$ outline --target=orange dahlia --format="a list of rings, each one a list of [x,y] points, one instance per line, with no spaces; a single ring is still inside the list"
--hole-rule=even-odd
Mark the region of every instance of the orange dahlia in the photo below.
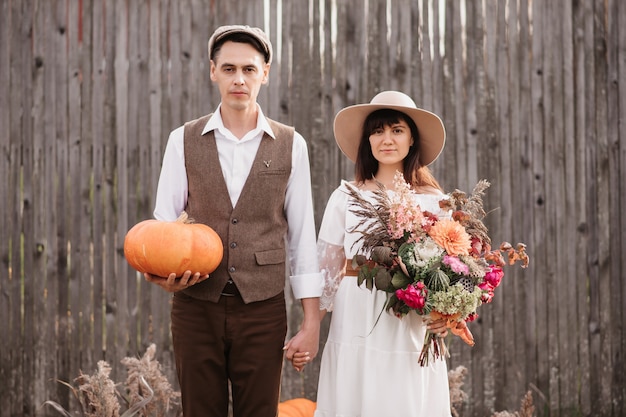
[[[451,219],[441,219],[432,226],[428,232],[430,236],[439,246],[443,247],[448,254],[453,256],[468,255],[471,248],[471,238],[462,225]]]

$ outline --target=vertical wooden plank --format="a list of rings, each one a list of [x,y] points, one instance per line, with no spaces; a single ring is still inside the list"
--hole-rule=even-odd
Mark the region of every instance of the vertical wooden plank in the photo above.
[[[26,2],[21,2],[19,34],[19,58],[15,59],[16,66],[20,73],[12,77],[12,85],[16,81],[21,91],[15,92],[21,95],[17,114],[20,118],[16,120],[19,132],[15,146],[21,149],[21,161],[16,161],[20,166],[21,173],[16,189],[22,195],[15,206],[21,210],[18,215],[21,232],[20,240],[13,243],[19,248],[20,257],[15,262],[18,266],[15,277],[21,284],[23,292],[21,296],[22,310],[20,319],[22,325],[21,340],[21,349],[17,350],[21,364],[21,389],[23,397],[22,408],[24,413],[28,414],[36,412],[32,397],[35,389],[35,343],[38,324],[35,320],[35,298],[33,280],[38,280],[37,286],[41,286],[43,277],[35,275],[34,260],[35,247],[34,236],[34,199],[36,194],[35,160],[36,146],[33,136],[33,82],[32,19],[33,5]]]
[[[321,24],[324,19],[319,0],[312,3],[311,17],[312,35],[310,68],[311,74],[309,86],[308,97],[317,98],[309,108],[309,115],[307,119],[311,121],[310,129],[308,134],[300,128],[299,122],[295,126],[299,132],[304,135],[309,147],[309,155],[312,183],[312,192],[313,196],[320,194],[320,183],[316,179],[325,171],[320,171],[317,164],[319,147],[315,147],[318,138],[328,135],[332,136],[332,130],[326,128],[330,125],[323,118],[324,91],[323,84],[323,59],[321,46],[323,34]],[[318,357],[311,368],[311,372],[304,374],[304,398],[312,398],[316,397],[320,358]],[[314,198],[314,209],[322,210],[324,205],[315,206],[316,201]],[[302,311],[301,304],[298,300],[298,310]],[[308,106],[299,105],[305,110]],[[299,102],[304,103],[305,99]]]
[[[0,165],[0,172],[5,180],[0,183],[0,192],[5,198],[5,204],[0,205],[0,225],[2,229],[4,238],[0,240],[0,255],[2,260],[0,274],[0,287],[1,293],[0,308],[1,326],[3,336],[0,340],[0,348],[3,353],[0,357],[0,389],[5,395],[0,396],[0,416],[5,417],[11,416],[12,411],[12,404],[17,395],[17,370],[19,364],[13,361],[16,334],[19,334],[19,323],[15,315],[19,308],[18,299],[13,298],[17,284],[13,274],[13,267],[14,258],[13,243],[15,239],[14,196],[17,168],[16,157],[13,153],[13,143],[12,134],[7,134],[0,138],[0,147],[3,157],[6,162]],[[12,41],[15,37],[13,19],[16,15],[12,3],[4,0],[0,5],[1,9],[0,20],[0,106],[5,111],[0,111],[0,126],[5,132],[13,133],[16,129],[12,127],[15,123],[12,107],[14,100],[11,80],[12,74],[13,55],[11,49]]]
[[[613,335],[613,319],[610,315],[611,311],[610,305],[611,293],[614,289],[611,284],[610,273],[610,244],[611,226],[609,214],[610,200],[610,183],[607,123],[607,58],[606,53],[607,37],[605,1],[593,1],[594,72],[595,94],[593,98],[595,105],[594,113],[595,123],[596,169],[594,175],[597,188],[597,212],[596,225],[598,234],[596,243],[598,252],[597,264],[599,276],[599,302],[598,309],[600,348],[598,352],[601,367],[595,368],[599,373],[599,393],[596,411],[602,413],[610,413],[612,408],[611,383],[613,364],[613,359],[611,353],[611,342]]]
[[[518,219],[521,215],[521,208],[514,201],[518,185],[514,178],[520,173],[519,161],[515,159],[517,144],[520,140],[519,127],[519,35],[517,27],[518,13],[516,2],[501,1],[498,5],[497,64],[497,103],[500,123],[498,140],[501,144],[500,168],[502,172],[500,193],[501,221],[501,240],[516,242],[515,237]],[[525,355],[522,332],[516,330],[523,326],[523,317],[524,311],[517,302],[520,276],[511,267],[505,273],[506,280],[500,293],[502,304],[506,312],[500,337],[505,350],[503,372],[505,380],[504,386],[510,386],[509,390],[502,390],[500,403],[503,409],[510,409],[510,406],[517,406],[520,397],[527,387],[523,375],[525,367],[521,358]]]
[[[445,119],[443,111],[443,102],[442,98],[443,92],[443,75],[441,43],[441,33],[440,21],[441,17],[445,12],[445,6],[441,1],[432,2],[432,46],[433,44],[432,53],[431,86],[433,99],[432,103],[427,109]]]
[[[178,9],[179,27],[179,33],[180,37],[177,42],[180,42],[178,54],[173,56],[172,59],[180,61],[181,78],[173,80],[178,84],[181,91],[180,95],[173,98],[180,101],[181,111],[181,120],[178,125],[201,115],[194,115],[192,107],[193,89],[193,85],[189,81],[192,76],[190,47],[193,39],[192,26],[192,12],[189,1],[177,2],[175,7]]]
[[[316,152],[311,155],[312,161],[312,181],[315,187],[313,194],[316,223],[319,227],[328,197],[339,183],[341,178],[342,155],[335,143],[333,132],[333,124],[335,113],[333,105],[333,98],[335,90],[333,86],[335,69],[333,65],[333,55],[337,49],[338,45],[332,43],[337,33],[336,28],[332,26],[333,0],[325,0],[321,2],[323,6],[321,21],[320,40],[324,46],[321,52],[320,111],[316,125],[317,131],[308,139],[315,147]]]
[[[316,70],[311,45],[314,41],[311,37],[313,32],[308,29],[313,19],[310,8],[292,4],[286,11],[283,29],[287,32],[283,38],[285,47],[290,49],[291,60],[289,66],[291,70],[311,82],[301,83],[295,82],[289,92],[289,100],[285,104],[288,108],[289,118],[281,121],[293,125],[299,133],[311,131],[312,125],[312,117],[315,113],[312,102],[308,100],[314,91],[312,86],[314,77],[319,78],[319,74],[315,74]],[[300,303],[293,298],[292,293],[289,289],[286,293],[288,308],[288,325],[287,340],[297,333],[303,316]],[[307,385],[305,377],[295,378],[295,371],[285,363],[284,373],[291,383],[285,385],[288,389],[283,398],[305,397]],[[306,101],[310,106],[300,106]],[[303,116],[310,111],[309,117]],[[319,54],[317,58],[319,64]]]
[[[148,57],[149,109],[149,173],[147,181],[142,186],[146,195],[146,207],[136,220],[140,221],[151,217],[154,208],[155,196],[161,164],[161,145],[162,137],[168,135],[162,131],[162,104],[163,96],[162,81],[164,66],[162,60],[166,58],[162,54],[161,46],[166,35],[163,30],[162,24],[163,6],[159,1],[152,1],[148,4],[149,18],[149,44]],[[147,298],[148,303],[144,307],[148,320],[148,328],[142,333],[142,348],[148,346],[150,342],[156,342],[158,357],[171,350],[169,332],[169,297],[159,286],[149,284],[141,278],[142,282],[142,292]]]
[[[411,94],[410,83],[411,78],[409,71],[410,67],[411,37],[413,33],[413,29],[410,25],[410,19],[411,15],[406,11],[411,9],[408,0],[391,0],[389,3],[389,39],[387,48],[389,52],[388,56],[389,60],[385,66],[389,66],[389,74],[387,84],[385,88],[404,92],[409,95]]]
[[[464,134],[466,145],[466,158],[468,162],[468,191],[477,181],[477,142],[483,139],[484,131],[484,116],[480,116],[484,108],[483,94],[484,88],[484,69],[480,67],[483,59],[483,34],[482,9],[477,2],[468,2],[466,6],[467,69],[465,76],[465,82],[467,94],[467,130]],[[481,317],[472,324],[472,331],[475,335],[477,341],[472,350],[472,359],[469,371],[472,375],[472,388],[471,393],[476,405],[472,410],[479,415],[488,415],[494,406],[488,402],[493,399],[487,389],[489,382],[488,365],[491,358],[489,350],[493,336],[489,329],[489,324],[483,324]],[[482,315],[488,318],[491,313],[488,307],[483,307]],[[489,199],[485,204],[489,204]]]
[[[596,103],[599,94],[596,90],[605,86],[596,85],[599,78],[596,73],[598,69],[595,60],[600,58],[595,53],[595,17],[596,10],[593,2],[584,2],[585,13],[584,29],[586,61],[585,109],[586,143],[585,145],[587,214],[589,225],[589,245],[587,255],[587,265],[589,277],[589,323],[590,365],[591,409],[595,412],[602,410],[604,406],[603,374],[604,364],[602,349],[603,338],[602,331],[602,311],[603,295],[601,289],[602,273],[600,265],[601,250],[599,241],[603,238],[600,229],[603,225],[598,224],[601,209],[599,175],[598,170],[602,168],[598,164],[601,151],[598,146],[599,137]]]
[[[544,121],[543,104],[544,85],[543,81],[544,65],[544,30],[547,23],[544,19],[545,11],[545,3],[537,2],[532,2],[532,62],[531,93],[532,101],[531,105],[532,133],[533,142],[532,167],[535,179],[533,200],[535,200],[533,229],[537,232],[533,244],[533,262],[543,272],[536,277],[542,284],[536,287],[534,298],[534,304],[530,308],[535,308],[537,327],[533,330],[537,336],[537,383],[538,390],[547,398],[549,391],[548,333],[548,326],[547,301],[544,281],[546,277],[546,264],[550,262],[546,258],[546,245],[549,235],[546,229],[545,201],[546,197],[545,184],[546,173],[543,165],[544,157]],[[537,408],[547,407],[549,405],[537,400]]]
[[[495,245],[501,238],[501,221],[502,203],[499,196],[501,185],[499,175],[501,152],[501,143],[496,139],[501,122],[498,118],[496,106],[496,73],[502,70],[497,59],[496,43],[499,3],[494,3],[488,6],[477,7],[475,16],[476,22],[474,37],[476,52],[476,58],[474,70],[477,74],[475,91],[477,103],[476,113],[477,127],[475,136],[477,153],[478,177],[487,179],[491,184],[483,200],[488,211],[493,212],[484,219]],[[500,336],[506,315],[501,294],[507,290],[505,281],[499,294],[491,304],[482,308],[483,345],[481,345],[484,376],[483,384],[485,412],[492,412],[502,408],[502,404],[497,402],[499,393],[498,389],[502,384],[498,383],[504,378],[502,370],[504,362],[503,340]],[[492,159],[490,153],[500,157]],[[470,191],[475,184],[470,184]]]
[[[74,223],[80,225],[79,241],[75,242],[80,247],[77,251],[81,256],[79,273],[81,314],[80,321],[80,344],[83,350],[80,355],[80,369],[96,369],[99,357],[94,355],[94,308],[95,296],[94,292],[93,251],[93,154],[93,131],[91,126],[92,114],[93,74],[92,61],[93,45],[92,34],[93,0],[82,0],[78,4],[75,23],[78,27],[78,38],[80,46],[78,63],[79,67],[78,83],[80,90],[80,149],[78,153],[80,164],[78,170],[80,178],[80,220]]]
[[[477,27],[477,13],[481,13],[477,8],[477,2],[468,2],[466,5],[466,18],[465,22],[466,40],[466,70],[464,75],[464,79],[467,101],[465,112],[466,112],[465,130],[459,138],[464,138],[465,144],[465,157],[467,164],[466,184],[460,184],[463,189],[467,189],[477,183],[478,178],[476,158],[477,159],[476,148],[478,128],[477,113],[478,104],[475,91],[480,91],[480,86],[477,85],[478,81],[478,75],[474,68],[482,57],[477,50],[476,44],[483,41],[481,36],[478,40],[476,35]]]
[[[12,167],[9,157],[11,146],[10,135],[1,135],[0,140],[0,151],[7,162],[0,164],[0,174],[5,180],[0,182],[0,195],[6,196],[7,204],[0,204],[0,229],[3,237],[0,241],[0,295],[0,333],[4,335],[0,340],[0,349],[3,353],[0,357],[0,391],[7,394],[0,396],[0,417],[6,417],[10,415],[10,407],[13,391],[12,384],[13,380],[11,354],[13,335],[12,328],[15,324],[11,319],[12,310],[9,295],[12,285],[10,257],[10,244],[12,233],[10,223],[10,216],[11,210],[9,202],[11,198],[12,187],[10,182]],[[0,110],[0,129],[6,132],[10,131],[11,115],[10,83],[11,67],[10,43],[12,27],[11,23],[12,13],[10,1],[1,1],[0,6]]]
[[[291,68],[294,51],[293,51],[291,26],[292,18],[292,2],[282,3],[282,34],[281,32],[280,79],[283,81],[289,82],[291,75]],[[280,88],[280,107],[281,113],[274,115],[278,120],[289,125],[293,119],[293,110],[291,106],[291,90],[288,88]],[[283,86],[281,81],[281,87]]]
[[[422,0],[421,5],[420,28],[421,26],[421,40],[420,44],[421,50],[421,59],[420,64],[421,68],[420,89],[421,94],[417,98],[417,105],[426,109],[432,109],[433,105],[432,70],[432,62],[431,39],[430,28],[431,12],[430,8],[431,2],[428,0]]]
[[[131,195],[135,194],[135,202],[132,198],[129,202],[131,211],[127,225],[131,226],[145,219],[155,203],[151,197],[152,193],[148,188],[151,176],[150,167],[151,146],[150,127],[150,82],[149,65],[150,43],[149,34],[150,12],[147,0],[133,1],[129,8],[129,27],[134,29],[129,30],[129,135],[128,139],[130,170],[131,178],[129,186]],[[149,308],[150,304],[150,283],[146,282],[140,274],[130,268],[129,293],[133,298],[129,300],[129,308],[132,313],[132,320],[129,353],[133,355],[141,354],[151,342],[147,333],[150,326]]]
[[[119,20],[120,0],[106,0],[104,14],[104,47],[105,65],[103,73],[104,90],[106,93],[104,97],[103,130],[103,186],[102,199],[104,218],[104,235],[103,239],[104,253],[103,273],[104,301],[104,336],[103,340],[104,358],[110,364],[116,363],[120,358],[117,351],[118,329],[118,292],[119,270],[124,267],[119,264],[117,233],[118,204],[117,189],[118,176],[117,159],[117,135],[119,130],[117,116],[117,85],[119,81],[115,74],[121,69],[117,52],[119,48],[118,30],[122,30]],[[124,326],[125,322],[120,323]]]
[[[461,4],[453,1],[447,3],[450,14],[449,23],[452,27],[451,31],[446,30],[448,38],[445,43],[451,47],[451,59],[454,64],[451,73],[453,86],[452,84],[451,100],[454,108],[449,110],[455,114],[454,120],[449,119],[451,123],[447,128],[448,141],[447,141],[448,157],[447,161],[452,160],[455,164],[456,178],[450,179],[447,183],[449,188],[456,187],[465,190],[469,190],[469,172],[468,155],[466,139],[468,130],[467,125],[467,109],[466,89],[464,81],[465,62],[464,55],[464,49],[466,44],[463,40],[466,36],[465,25],[461,17]],[[446,47],[446,55],[448,52],[448,47]],[[453,152],[449,151],[452,146]]]
[[[127,89],[121,99],[125,100],[126,111],[125,120],[119,123],[125,123],[126,137],[120,138],[125,149],[125,158],[120,158],[117,162],[124,165],[126,173],[125,179],[127,183],[120,186],[127,191],[120,195],[121,212],[127,211],[127,215],[118,222],[120,249],[123,249],[123,241],[126,231],[140,220],[138,215],[141,211],[141,192],[137,185],[143,181],[143,170],[139,163],[143,160],[146,136],[142,133],[147,129],[140,129],[140,125],[146,126],[145,111],[146,106],[143,100],[145,96],[145,78],[143,73],[142,28],[146,27],[143,23],[143,8],[145,4],[144,0],[126,2],[127,25],[126,54],[127,62]],[[131,352],[135,354],[140,351],[141,329],[140,292],[139,294],[140,278],[137,272],[124,263],[125,259],[120,255],[120,261],[125,267],[121,276],[126,299],[125,309],[128,313],[128,345],[126,351],[121,353]],[[125,229],[119,229],[120,225],[126,223]]]
[[[323,9],[323,2],[312,2],[311,19],[312,35],[310,57],[310,81],[307,93],[308,97],[318,98],[308,106],[297,105],[301,115],[305,110],[309,110],[309,134],[304,133],[303,127],[300,122],[295,126],[297,131],[303,134],[308,145],[309,153],[314,211],[319,213],[325,207],[325,202],[321,202],[314,197],[324,193],[324,185],[328,181],[319,181],[319,177],[326,177],[329,172],[326,168],[327,162],[328,143],[322,140],[329,132],[332,138],[332,130],[327,130],[328,122],[323,119],[324,88],[323,81],[323,64],[324,58],[321,46],[325,40],[322,26],[324,22]],[[310,384],[313,392],[315,388],[306,377],[305,383]]]
[[[460,2],[447,1],[445,12],[444,53],[443,62],[444,73],[442,102],[447,139],[442,156],[443,161],[438,161],[433,168],[436,177],[447,192],[458,188],[467,189],[460,185],[465,157],[458,158],[459,150],[463,148],[464,142],[458,134],[460,116],[466,114],[464,110],[458,111],[464,106],[462,81],[458,77],[462,75],[463,65],[461,35],[463,29],[460,20]],[[449,370],[461,365],[468,367],[470,356],[470,350],[463,348],[458,344],[450,351]],[[467,375],[466,380],[471,379],[471,375]],[[461,88],[460,93],[456,88]],[[466,385],[471,388],[471,383]],[[465,415],[462,411],[460,414]]]
[[[545,10],[545,20],[551,24],[546,25],[544,35],[544,48],[545,54],[543,84],[543,108],[545,124],[544,135],[544,165],[551,175],[545,177],[545,201],[546,231],[549,236],[559,236],[562,229],[563,216],[559,214],[560,205],[564,202],[563,187],[563,170],[562,159],[558,157],[562,149],[563,140],[561,82],[561,54],[556,52],[562,47],[562,20],[559,16],[561,7],[557,7],[554,3],[547,2]],[[549,385],[549,405],[551,410],[558,410],[560,400],[559,381],[558,375],[555,371],[558,367],[560,343],[565,343],[565,335],[559,332],[560,319],[559,314],[560,309],[556,292],[546,292],[546,301],[547,311],[546,324],[548,331],[547,349],[549,373],[548,377]],[[560,286],[560,278],[558,271],[561,265],[556,240],[551,238],[546,246],[545,285],[549,288],[555,288]]]
[[[618,106],[619,111],[617,118],[620,122],[626,119],[626,51],[624,47],[626,43],[626,8],[623,2],[616,2],[617,12],[613,15],[618,23],[618,37],[612,47],[617,49],[616,64],[618,68],[617,74]],[[620,340],[621,345],[617,351],[621,361],[614,368],[618,373],[620,369],[626,369],[624,353],[626,349],[626,329],[624,325],[626,318],[626,286],[622,280],[619,307],[619,327],[621,331]],[[626,147],[625,143],[626,139],[624,129],[619,129],[617,138],[619,145],[618,149],[613,151],[619,154],[617,170],[619,181],[617,189],[622,190],[626,189]],[[617,224],[620,235],[618,239],[620,243],[616,249],[622,254],[626,252],[626,217],[620,215],[611,219]],[[623,373],[620,373],[621,378],[617,387],[618,392],[615,397],[621,398],[615,409],[616,414],[626,414],[626,384]],[[620,260],[620,269],[612,272],[619,277],[626,277],[626,261],[623,256],[617,256]],[[626,193],[620,192],[618,207],[620,214],[626,210]]]
[[[191,111],[188,118],[196,118],[205,115],[210,111],[209,106],[209,93],[208,84],[210,83],[208,53],[207,46],[210,33],[206,23],[208,19],[206,3],[202,0],[193,0],[190,7],[191,13],[190,27],[191,31],[191,36],[190,43],[185,47],[189,48],[190,73],[190,77],[189,81],[193,89],[191,105]]]
[[[47,134],[46,103],[46,84],[45,74],[48,66],[52,68],[53,62],[45,59],[45,51],[47,46],[49,16],[45,6],[38,1],[33,6],[32,56],[33,60],[33,77],[32,94],[33,98],[32,127],[33,150],[32,157],[32,202],[33,246],[27,249],[32,253],[32,277],[25,281],[25,287],[32,286],[33,309],[32,318],[33,322],[34,338],[32,342],[34,375],[33,376],[33,390],[30,399],[35,406],[46,401],[49,387],[49,381],[53,381],[55,376],[53,369],[55,347],[54,343],[53,322],[48,322],[52,312],[47,302],[47,288],[49,277],[47,273],[47,258],[54,254],[49,252],[47,227],[50,217],[48,202],[49,196],[54,188],[53,175],[54,171],[49,170],[50,158],[46,158],[46,143],[51,142]]]
[[[69,280],[68,335],[69,369],[72,380],[77,376],[82,368],[81,364],[83,309],[82,291],[87,289],[83,280],[89,280],[90,277],[82,277],[85,258],[81,245],[82,241],[82,231],[85,217],[82,212],[82,201],[83,189],[82,176],[81,131],[82,121],[81,113],[82,107],[81,85],[83,76],[81,65],[82,40],[81,13],[81,3],[69,1],[66,5],[66,9],[68,60],[67,76],[68,112],[68,133],[67,139],[69,179],[68,200],[69,210],[64,213],[65,221],[69,237]]]
[[[607,140],[609,189],[614,191],[609,193],[608,224],[619,225],[621,216],[620,205],[620,193],[613,190],[621,190],[620,177],[624,176],[620,169],[619,136],[619,64],[618,60],[619,48],[619,7],[616,1],[608,1],[606,10],[607,62]],[[623,233],[619,228],[611,227],[609,231],[609,270],[611,293],[609,315],[612,319],[612,328],[610,344],[611,358],[611,388],[612,414],[620,414],[623,410],[626,399],[624,395],[626,379],[623,371],[626,367],[623,350],[621,351],[624,326],[622,312],[622,298],[624,286],[624,275],[620,275],[621,254],[626,253],[626,246],[622,246],[621,241]]]
[[[365,61],[367,70],[363,72],[365,86],[364,90],[368,92],[368,96],[367,101],[377,93],[388,88],[389,76],[388,65],[390,52],[387,41],[386,1],[367,1],[368,9],[367,31],[367,61]]]
[[[529,9],[527,1],[523,0],[517,4],[513,2],[509,3],[508,29],[509,35],[509,72],[510,99],[509,103],[510,125],[511,173],[507,187],[511,189],[510,200],[512,213],[510,235],[511,243],[523,242],[530,246],[533,241],[532,229],[533,201],[527,197],[532,195],[531,187],[533,180],[530,168],[531,150],[530,116],[529,112],[531,100],[530,93],[530,44]],[[509,372],[512,378],[518,379],[517,389],[509,394],[519,396],[529,388],[529,382],[536,382],[535,342],[535,310],[527,307],[533,304],[532,294],[536,285],[533,260],[527,270],[521,271],[517,268],[510,268],[507,274],[513,292],[511,302],[515,320],[512,337],[514,355],[508,364],[514,368]]]
[[[159,8],[159,19],[160,33],[159,49],[158,53],[162,61],[161,76],[159,89],[161,97],[160,110],[161,115],[160,122],[162,135],[159,139],[159,150],[157,171],[157,181],[160,171],[162,157],[167,141],[169,132],[173,129],[172,115],[170,103],[171,101],[171,94],[169,86],[170,80],[170,58],[171,48],[170,43],[171,29],[170,0],[158,0]],[[207,8],[207,13],[210,13],[211,8]],[[205,25],[210,26],[209,21]],[[205,55],[206,53],[206,42],[205,44]]]
[[[558,274],[559,286],[564,289],[558,297],[572,300],[576,298],[577,271],[570,255],[573,248],[559,242],[575,242],[577,226],[575,217],[570,215],[563,216],[563,205],[566,213],[574,213],[576,209],[576,202],[580,197],[576,190],[575,174],[576,164],[566,163],[575,159],[575,118],[574,104],[575,100],[573,32],[572,4],[566,1],[559,12],[561,23],[560,44],[555,45],[555,52],[560,50],[558,65],[556,69],[563,79],[555,86],[559,101],[556,115],[561,121],[554,126],[560,130],[558,136],[561,142],[560,149],[556,156],[560,159],[559,164],[552,166],[562,168],[562,175],[554,176],[560,180],[556,183],[561,189],[556,195],[555,219],[557,224],[558,235],[556,247],[558,265],[561,272]],[[576,303],[559,303],[559,357],[558,364],[560,372],[560,399],[561,409],[566,413],[574,413],[578,412],[572,400],[578,396],[578,341],[576,335],[577,324],[571,317],[578,317]]]
[[[129,183],[131,176],[128,165],[130,159],[129,128],[129,65],[130,19],[129,15],[130,7],[126,0],[117,0],[116,5],[116,27],[114,67],[115,87],[115,106],[116,116],[115,135],[116,139],[115,158],[117,162],[116,177],[117,185],[114,196],[116,203],[116,217],[114,243],[116,249],[114,263],[115,267],[111,276],[112,280],[111,287],[116,290],[112,297],[112,306],[113,330],[111,340],[107,340],[107,351],[113,353],[112,358],[116,360],[125,356],[129,349],[133,335],[131,329],[134,325],[132,314],[129,307],[133,301],[133,297],[129,292],[129,288],[134,294],[130,269],[123,257],[123,241],[126,233],[129,229],[129,213],[132,213],[131,206],[132,195],[134,190],[129,189]]]
[[[183,64],[181,58],[182,51],[181,48],[181,14],[179,10],[178,2],[170,2],[167,14],[170,16],[169,21],[170,26],[169,33],[170,37],[169,44],[170,47],[169,52],[170,75],[169,80],[170,102],[170,109],[172,126],[171,130],[176,127],[179,126],[187,120],[181,102],[181,98],[183,94]]]
[[[92,175],[93,179],[92,200],[92,218],[91,222],[93,232],[91,242],[93,261],[93,338],[90,345],[93,352],[93,362],[104,359],[104,335],[105,299],[104,272],[106,268],[104,264],[106,259],[104,251],[104,218],[105,204],[103,200],[105,183],[104,170],[104,146],[105,134],[104,127],[105,123],[104,116],[106,90],[105,79],[106,64],[105,43],[106,3],[101,1],[93,1],[85,11],[91,21],[91,82],[92,86],[90,119],[84,119],[91,132],[92,152]]]
[[[587,255],[575,257],[574,263],[577,273],[576,291],[577,295],[574,300],[579,308],[577,314],[577,341],[579,352],[580,385],[592,387],[590,343],[591,339],[589,333],[591,321],[589,304],[591,292],[589,277],[587,273],[588,263],[588,254],[590,242],[588,216],[588,199],[578,197],[576,205],[577,238],[575,248],[576,253]],[[578,169],[575,173],[576,187],[578,194],[586,195],[587,185],[587,154],[586,143],[589,131],[586,99],[588,92],[587,80],[588,78],[589,62],[585,32],[587,11],[585,5],[580,3],[573,9],[573,26],[578,28],[575,32],[574,43],[575,59],[574,66],[576,93],[574,114],[576,121],[575,146],[575,156],[574,163]],[[580,390],[579,399],[580,409],[583,414],[590,414],[593,393],[593,389]]]
[[[515,14],[512,7],[507,8],[507,2],[502,0],[497,3],[495,13],[490,15],[488,11],[494,7],[486,7],[487,14],[486,21],[494,20],[495,27],[492,51],[494,55],[493,66],[488,70],[495,83],[494,107],[497,118],[493,149],[499,149],[499,161],[494,164],[498,170],[491,175],[492,185],[488,192],[497,195],[498,202],[497,211],[498,225],[492,236],[494,246],[505,240],[511,240],[513,212],[515,208],[512,204],[512,167],[511,148],[515,133],[512,130],[512,103],[516,95],[515,86],[509,84],[509,80],[513,80],[513,67],[509,65],[516,34],[508,33],[506,14]],[[519,374],[523,366],[517,366],[519,358],[515,342],[516,317],[514,313],[514,293],[515,283],[510,274],[512,267],[505,270],[505,278],[497,292],[494,308],[491,312],[493,316],[494,330],[498,336],[495,342],[494,353],[499,358],[495,376],[496,410],[508,410],[518,406],[520,395],[524,392],[520,382]]]
[[[47,399],[54,399],[60,402],[63,397],[67,399],[68,389],[63,389],[65,396],[60,398],[55,394],[61,392],[61,384],[56,382],[60,377],[60,367],[57,353],[60,349],[59,340],[59,279],[60,275],[58,258],[59,254],[59,242],[57,231],[60,216],[57,202],[59,193],[57,176],[59,171],[57,164],[57,110],[62,111],[62,107],[58,107],[57,97],[60,93],[57,87],[57,74],[59,65],[57,60],[60,36],[55,15],[55,5],[51,2],[40,2],[40,12],[44,19],[43,23],[37,26],[45,35],[45,40],[42,52],[44,92],[44,118],[45,156],[44,160],[45,168],[45,196],[42,202],[45,206],[45,234],[46,276],[45,301],[41,304],[42,316],[42,337],[45,341],[45,353],[41,354],[42,365],[45,370]]]

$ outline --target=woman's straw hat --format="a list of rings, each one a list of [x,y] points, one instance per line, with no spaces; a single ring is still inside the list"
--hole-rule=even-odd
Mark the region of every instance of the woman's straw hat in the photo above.
[[[440,118],[433,113],[419,108],[409,96],[401,92],[395,91],[383,91],[375,96],[369,104],[360,104],[347,107],[338,112],[334,121],[334,133],[337,144],[342,151],[351,161],[356,162],[364,122],[368,115],[378,109],[393,109],[407,114],[415,123],[419,133],[420,163],[425,166],[431,164],[439,155],[443,149],[446,135],[444,126]]]

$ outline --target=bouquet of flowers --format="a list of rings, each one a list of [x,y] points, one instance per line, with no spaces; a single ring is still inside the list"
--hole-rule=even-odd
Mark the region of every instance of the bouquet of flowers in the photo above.
[[[482,221],[486,214],[483,208],[482,196],[490,184],[484,180],[480,181],[469,196],[457,189],[438,202],[443,213],[449,213],[448,217],[421,210],[415,199],[415,195],[401,173],[397,172],[394,179],[395,193],[388,194],[382,185],[376,190],[372,201],[364,198],[354,187],[347,186],[351,198],[351,211],[361,219],[354,229],[362,233],[358,240],[362,245],[362,252],[353,258],[352,267],[358,270],[358,285],[365,283],[370,290],[376,289],[389,293],[385,309],[393,311],[400,318],[413,310],[434,320],[444,318],[450,331],[471,346],[475,343],[466,323],[477,319],[476,309],[482,304],[490,302],[504,275],[503,268],[506,264],[512,265],[519,261],[524,269],[529,261],[523,242],[514,246],[504,241],[497,250],[492,249],[487,229]],[[443,339],[427,331],[423,349],[419,359],[420,365],[427,365],[431,353],[435,359],[448,355]]]

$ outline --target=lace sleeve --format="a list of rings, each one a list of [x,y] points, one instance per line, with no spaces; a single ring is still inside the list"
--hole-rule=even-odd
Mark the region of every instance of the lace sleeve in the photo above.
[[[333,308],[334,299],[340,283],[346,272],[346,259],[343,246],[334,245],[318,239],[317,247],[318,257],[320,264],[320,269],[324,277],[324,286],[322,294],[320,298],[320,310],[324,309],[330,312]]]

